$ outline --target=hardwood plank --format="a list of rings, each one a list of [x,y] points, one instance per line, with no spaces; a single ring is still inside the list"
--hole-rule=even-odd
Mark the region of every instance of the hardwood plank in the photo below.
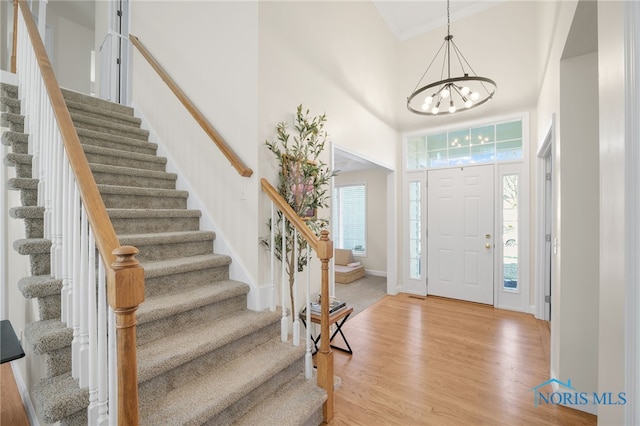
[[[24,426],[28,426],[29,422],[22,401],[20,394],[17,387],[10,363],[0,364],[0,425]]]
[[[496,309],[489,306],[429,296],[423,300],[402,295],[387,296],[344,324],[343,329],[354,351],[353,356],[334,351],[335,374],[343,380],[335,395],[335,415],[330,425],[474,425],[478,424],[501,425],[529,424],[542,425],[596,425],[596,416],[565,407],[550,405],[534,406],[532,388],[549,379],[549,334],[544,332],[545,322],[537,320],[531,315]]]

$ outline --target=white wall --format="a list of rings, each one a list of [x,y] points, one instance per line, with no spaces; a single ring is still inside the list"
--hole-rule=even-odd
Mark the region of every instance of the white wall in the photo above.
[[[258,115],[257,73],[258,65],[258,4],[254,2],[177,2],[151,1],[131,3],[131,33],[136,35],[247,165],[255,171],[251,178],[241,177],[232,167],[185,109],[138,53],[134,54],[132,104],[143,113],[152,129],[158,134],[172,166],[191,187],[190,201],[198,197],[205,213],[212,217],[217,234],[216,251],[226,251],[218,244],[225,239],[229,251],[236,256],[230,273],[239,278],[237,267],[244,263],[249,283],[256,286],[258,273],[258,219],[257,212],[259,168],[257,162],[259,140],[257,131]]]
[[[54,37],[54,51],[52,61],[56,77],[61,87],[67,88],[84,93],[90,93],[91,87],[90,79],[91,51],[94,47],[94,31],[56,14],[53,8],[47,8],[47,24],[52,30]]]
[[[396,171],[400,144],[395,122],[396,86],[396,41],[371,2],[312,2],[260,2],[259,60],[259,145],[274,138],[277,123],[283,121],[292,125],[296,107],[300,104],[309,109],[312,115],[327,113],[326,129],[332,142],[355,155],[360,155],[377,164]],[[277,179],[277,163],[273,155],[263,146],[260,151],[260,175],[275,183]],[[262,235],[267,235],[268,202],[263,198],[259,213]],[[260,260],[263,279],[266,283],[268,260],[265,252]],[[331,150],[327,145],[323,160],[328,164]],[[330,212],[321,212],[321,216],[328,217]]]
[[[624,216],[626,207],[625,196],[625,119],[624,98],[626,93],[624,79],[625,62],[624,58],[625,50],[623,2],[600,1],[598,5],[598,59],[600,110],[600,186],[603,190],[600,194],[600,240],[599,334],[598,384],[600,392],[619,392],[625,390],[625,383],[631,374],[625,368],[625,260],[625,240],[627,231]],[[598,415],[598,423],[603,425],[624,424],[634,424],[632,419],[625,419],[623,407],[617,406],[601,406]],[[638,399],[629,401],[638,411]]]
[[[334,185],[365,184],[366,188],[367,213],[366,222],[367,244],[365,257],[357,257],[357,260],[362,262],[368,274],[386,276],[387,270],[387,235],[386,231],[387,215],[387,171],[379,168],[365,170],[339,174],[334,180]]]
[[[559,303],[552,301],[552,322],[559,318],[559,356],[557,370],[558,378],[565,381],[570,379],[577,390],[590,393],[598,390],[598,340],[599,234],[598,95],[597,52],[560,61],[560,109],[559,120],[563,123],[557,147],[561,153],[555,165],[555,176],[559,176],[560,184],[557,188],[558,228],[563,229],[558,245],[561,268],[559,280],[552,284],[560,294]],[[595,407],[591,407],[591,412],[596,412]]]

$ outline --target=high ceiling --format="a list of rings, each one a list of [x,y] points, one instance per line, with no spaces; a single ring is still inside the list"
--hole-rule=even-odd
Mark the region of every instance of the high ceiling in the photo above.
[[[447,2],[442,0],[415,0],[411,1],[397,0],[374,0],[373,2],[390,29],[398,41],[403,41],[432,30],[447,25]],[[455,1],[449,3],[451,21],[467,17],[502,3],[505,0],[495,1],[479,1]]]

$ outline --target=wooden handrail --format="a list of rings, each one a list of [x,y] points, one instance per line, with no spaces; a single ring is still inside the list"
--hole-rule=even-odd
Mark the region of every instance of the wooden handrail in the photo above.
[[[135,311],[144,298],[144,270],[134,258],[137,248],[128,246],[121,247],[90,168],[43,43],[28,6],[26,0],[17,0],[31,41],[34,52],[59,129],[70,166],[73,171],[87,217],[95,238],[95,243],[105,266],[107,273],[107,287],[109,304],[116,314],[118,358],[118,424],[123,425],[137,424],[138,412],[137,381],[137,370],[133,361],[136,357]]]
[[[247,167],[239,157],[193,103],[169,75],[164,68],[160,65],[146,48],[135,35],[129,33],[129,38],[132,43],[158,74],[189,112],[205,132],[213,141],[219,149],[241,176],[246,177],[252,176],[253,172],[251,168]]]
[[[16,73],[17,45],[17,36],[18,32],[17,28],[18,14],[18,0],[13,0],[14,11],[13,18],[13,37],[12,44],[11,67],[11,71],[14,75]]]
[[[329,300],[329,262],[333,255],[333,243],[329,238],[329,233],[326,229],[322,231],[319,239],[286,201],[266,179],[262,177],[261,182],[262,190],[297,230],[316,253],[321,262],[321,300]],[[329,303],[321,303],[321,336],[320,347],[316,355],[317,367],[317,384],[327,392],[327,399],[323,406],[323,420],[327,423],[333,418],[334,408],[334,396],[333,355],[330,344]]]

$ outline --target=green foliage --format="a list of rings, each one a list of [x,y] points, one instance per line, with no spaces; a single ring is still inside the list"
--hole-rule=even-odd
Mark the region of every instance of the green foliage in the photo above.
[[[328,137],[324,127],[327,119],[325,114],[313,117],[299,104],[294,127],[295,132],[292,136],[285,122],[278,123],[276,130],[276,139],[272,141],[266,140],[265,145],[274,154],[279,164],[277,191],[315,234],[319,236],[321,231],[329,228],[329,220],[316,217],[320,209],[329,207],[329,182],[333,174],[320,157],[325,147]],[[285,227],[286,243],[284,260],[291,287],[293,283],[294,253],[294,227],[287,221]],[[270,230],[275,225],[275,238],[274,245],[276,257],[282,261],[282,228],[283,214],[278,210],[274,225],[270,218],[267,224]],[[307,242],[298,234],[297,245],[298,272],[302,272],[307,264]],[[270,247],[270,236],[260,238],[261,244]]]

